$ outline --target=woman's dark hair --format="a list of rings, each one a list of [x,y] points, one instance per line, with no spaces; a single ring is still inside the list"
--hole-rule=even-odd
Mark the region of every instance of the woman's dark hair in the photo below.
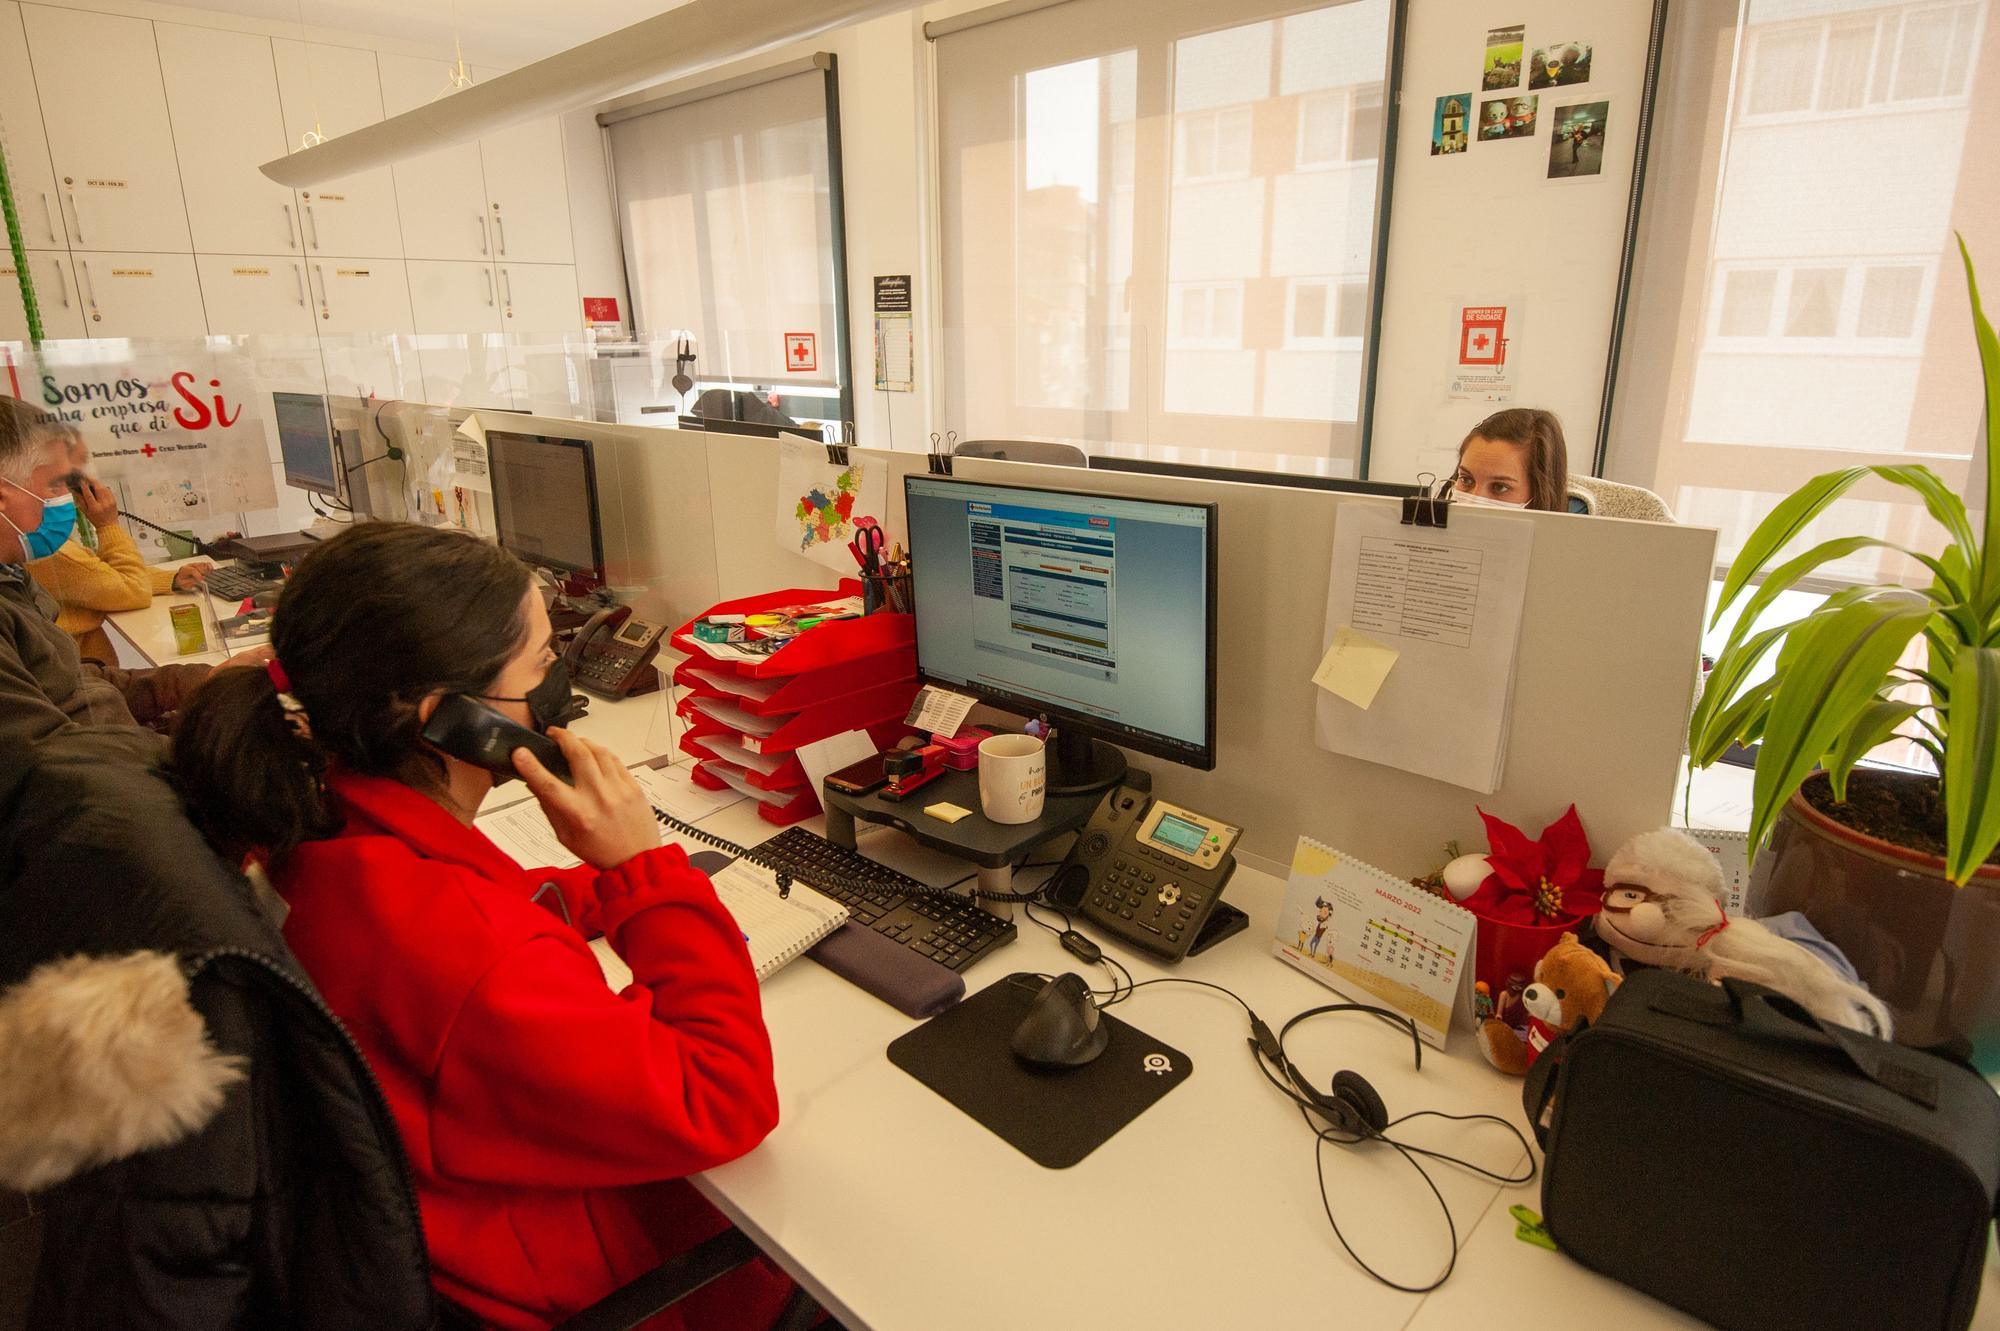
[[[1479,437],[1524,447],[1530,492],[1528,507],[1534,510],[1568,512],[1567,449],[1559,419],[1544,409],[1512,408],[1491,414],[1472,429],[1460,444],[1460,457],[1473,438]]]
[[[532,575],[511,553],[465,532],[400,523],[372,522],[353,526],[314,549],[289,578],[274,611],[271,645],[310,730],[309,738],[293,731],[270,670],[255,668],[220,669],[204,682],[184,709],[173,738],[172,762],[183,793],[209,840],[233,857],[256,849],[279,861],[302,841],[331,836],[341,825],[340,811],[320,787],[329,762],[359,773],[396,779],[423,790],[444,780],[444,763],[421,739],[417,705],[429,694],[486,691],[522,644],[527,628],[521,606]]]

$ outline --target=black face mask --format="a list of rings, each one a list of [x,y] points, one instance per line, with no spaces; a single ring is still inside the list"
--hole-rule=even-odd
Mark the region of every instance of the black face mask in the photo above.
[[[490,702],[524,702],[528,705],[534,728],[538,733],[545,733],[552,727],[563,725],[581,715],[585,709],[583,702],[573,694],[570,677],[564,660],[558,658],[550,667],[543,680],[525,694],[518,697],[504,697],[493,695],[471,695]]]

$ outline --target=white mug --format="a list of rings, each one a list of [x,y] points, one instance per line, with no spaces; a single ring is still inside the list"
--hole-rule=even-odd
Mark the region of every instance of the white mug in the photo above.
[[[983,740],[978,747],[978,783],[982,811],[989,820],[1003,824],[1023,824],[1035,821],[1042,813],[1046,789],[1046,756],[1044,740],[1025,734],[999,734]]]

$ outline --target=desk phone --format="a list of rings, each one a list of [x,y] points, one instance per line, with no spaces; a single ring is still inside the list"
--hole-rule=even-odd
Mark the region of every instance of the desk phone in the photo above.
[[[587,691],[612,700],[650,691],[658,687],[658,672],[651,667],[665,627],[632,617],[630,607],[620,606],[597,611],[578,631],[567,652],[575,684]]]
[[[1241,829],[1122,785],[1107,794],[1051,881],[1051,897],[1102,931],[1155,956],[1175,962],[1185,957],[1210,917],[1235,866],[1232,850]]]

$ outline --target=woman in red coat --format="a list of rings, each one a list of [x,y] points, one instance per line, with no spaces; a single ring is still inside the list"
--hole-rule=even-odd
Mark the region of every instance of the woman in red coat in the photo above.
[[[438,1289],[496,1328],[545,1328],[726,1225],[684,1178],[744,1154],[773,1129],[779,1113],[757,985],[740,930],[678,847],[663,846],[642,789],[608,752],[551,725],[569,707],[568,677],[551,649],[551,623],[527,568],[497,546],[462,533],[382,522],[356,526],[315,549],[289,581],[274,614],[271,667],[219,673],[186,712],[174,743],[175,770],[206,831],[228,851],[262,857],[286,905],[285,938],[379,1076],[410,1161]],[[520,748],[511,759],[581,868],[524,872],[472,825],[475,811],[501,774],[442,753],[420,735],[438,704],[461,694],[555,737],[573,773],[567,785]],[[710,1286],[652,1324],[664,1328],[769,1326],[790,1290],[783,1277],[760,1262]],[[635,982],[614,995],[584,939],[601,931],[632,970]]]

